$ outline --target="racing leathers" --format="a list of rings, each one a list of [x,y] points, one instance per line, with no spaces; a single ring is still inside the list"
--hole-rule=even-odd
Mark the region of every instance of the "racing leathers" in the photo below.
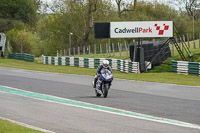
[[[96,83],[98,79],[99,75],[100,77],[101,71],[102,69],[107,69],[112,72],[112,70],[110,66],[106,67],[106,68],[102,65],[99,65],[97,69],[96,75],[94,79],[94,86],[92,87],[96,88]]]

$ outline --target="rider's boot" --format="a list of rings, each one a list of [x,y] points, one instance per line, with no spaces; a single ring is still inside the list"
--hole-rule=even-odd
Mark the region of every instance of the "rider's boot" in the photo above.
[[[94,81],[93,88],[96,88],[97,77],[95,75]]]

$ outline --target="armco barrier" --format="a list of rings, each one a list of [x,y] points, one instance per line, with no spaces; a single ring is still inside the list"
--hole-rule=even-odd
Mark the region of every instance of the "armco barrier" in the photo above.
[[[35,60],[35,56],[30,54],[22,53],[11,53],[13,54],[8,54],[8,59],[13,59],[22,60],[30,62],[34,62]],[[44,61],[45,61],[45,60],[44,59]],[[48,60],[47,59],[47,61],[48,61]]]
[[[199,75],[200,77],[200,62],[194,62],[180,61],[176,61],[172,60],[172,66],[171,64],[172,68],[172,72],[176,72],[176,73],[188,75],[189,74]]]
[[[42,56],[42,62],[43,64],[56,65],[73,66],[78,67],[93,68],[97,68],[101,63],[102,65],[103,60],[105,60],[105,58],[92,58],[74,57],[56,57],[46,56]],[[106,59],[110,62],[109,63],[113,70],[116,70],[127,73],[140,73],[139,68],[139,63],[137,62],[130,62],[126,60],[114,59]]]

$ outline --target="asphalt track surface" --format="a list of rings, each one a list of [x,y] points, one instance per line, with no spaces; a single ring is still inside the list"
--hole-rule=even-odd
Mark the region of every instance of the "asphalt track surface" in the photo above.
[[[94,96],[94,91],[90,84],[94,77],[88,76],[71,75],[52,73],[40,72],[18,69],[0,67],[0,85],[12,87],[33,92],[55,96],[104,106],[116,108],[139,113],[165,118],[186,122],[194,124],[200,125],[200,87],[196,87],[145,82],[114,79],[113,84],[107,98],[98,98]],[[124,133],[122,132],[139,133],[163,132],[170,133],[168,132],[185,133],[200,133],[199,129],[188,128],[184,127],[139,119],[122,116],[114,114],[70,106],[34,99],[6,93],[0,93],[0,116],[32,125],[37,127],[46,129],[51,131],[64,133],[69,132],[79,133],[84,132],[98,133],[103,132],[107,133],[111,132]]]

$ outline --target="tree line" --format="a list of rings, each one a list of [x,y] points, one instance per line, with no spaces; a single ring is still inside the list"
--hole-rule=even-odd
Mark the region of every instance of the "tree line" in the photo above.
[[[108,43],[109,39],[94,39],[94,23],[97,22],[126,21],[173,21],[181,35],[192,35],[193,29],[192,31],[193,18],[194,16],[196,39],[200,32],[200,11],[195,9],[200,6],[200,2],[197,0],[180,0],[178,1],[184,5],[184,9],[180,8],[179,10],[173,8],[168,5],[156,2],[147,2],[136,0],[54,0],[52,5],[48,5],[40,0],[1,0],[0,5],[0,32],[6,33],[9,43],[12,48],[12,52],[20,52],[33,54],[37,56],[43,55],[56,55],[57,50],[69,49],[69,44],[73,45],[70,47],[76,47],[81,49],[90,45]],[[128,41],[126,42],[132,41],[132,39],[111,39],[112,43]]]

